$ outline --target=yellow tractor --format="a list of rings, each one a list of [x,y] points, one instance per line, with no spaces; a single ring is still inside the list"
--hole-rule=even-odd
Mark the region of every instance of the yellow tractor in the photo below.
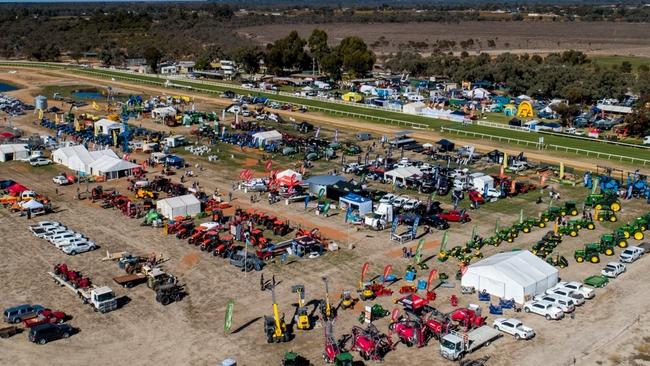
[[[301,330],[307,330],[311,329],[310,319],[308,310],[304,303],[305,297],[305,289],[304,285],[300,284],[292,286],[292,292],[298,294],[297,310],[295,317],[296,327]]]
[[[155,199],[156,194],[152,190],[145,188],[138,188],[135,194],[136,198],[141,199],[149,198],[150,199]]]

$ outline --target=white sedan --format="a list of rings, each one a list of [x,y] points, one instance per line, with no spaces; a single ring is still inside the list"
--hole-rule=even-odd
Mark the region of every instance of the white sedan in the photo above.
[[[42,157],[38,157],[38,158],[29,159],[31,160],[29,162],[31,166],[41,166],[48,165],[52,163],[52,161],[48,159]]]
[[[55,184],[62,185],[66,185],[70,183],[67,177],[63,176],[64,175],[61,175],[53,177],[53,181]]]
[[[78,242],[78,243],[65,246],[62,248],[63,252],[64,252],[69,255],[74,255],[85,252],[95,250],[96,246],[94,242],[89,241],[86,241],[82,242]]]
[[[520,320],[513,318],[498,318],[493,321],[493,327],[497,330],[513,335],[516,340],[525,339],[530,339],[534,337],[535,333],[533,329],[529,327],[524,325]]]

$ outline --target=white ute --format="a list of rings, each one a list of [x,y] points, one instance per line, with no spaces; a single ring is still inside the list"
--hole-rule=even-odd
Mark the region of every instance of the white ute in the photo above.
[[[615,278],[626,271],[625,265],[621,263],[617,262],[610,262],[602,269],[601,274],[604,276],[611,278]]]
[[[595,297],[595,291],[593,288],[586,286],[579,282],[575,281],[569,282],[560,282],[553,288],[562,288],[566,289],[571,290],[582,295],[587,299],[591,299]]]
[[[558,320],[564,317],[564,312],[558,307],[552,303],[547,301],[543,301],[532,300],[534,301],[529,301],[524,304],[523,308],[526,313],[534,313],[543,316],[548,320]]]
[[[534,330],[529,327],[524,325],[520,320],[513,318],[498,318],[493,321],[493,327],[499,331],[513,335],[515,339],[519,340],[524,338],[524,340],[533,338],[535,334]]]
[[[635,246],[629,246],[629,247],[622,251],[619,258],[620,261],[626,263],[631,263],[635,261],[641,257],[645,252],[645,249]]]

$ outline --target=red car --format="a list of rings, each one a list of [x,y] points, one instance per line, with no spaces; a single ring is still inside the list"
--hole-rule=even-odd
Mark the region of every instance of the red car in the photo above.
[[[485,203],[485,199],[484,199],[482,194],[475,190],[471,190],[470,192],[469,190],[469,197],[471,201],[479,204],[483,204]]]
[[[25,328],[30,328],[35,326],[49,323],[52,324],[59,324],[64,322],[67,316],[64,312],[58,311],[53,311],[49,309],[45,309],[40,311],[36,317],[25,319],[23,321]]]
[[[440,218],[446,221],[451,222],[458,222],[465,223],[471,221],[471,219],[467,213],[463,210],[460,211],[456,210],[453,210],[449,211],[443,212],[437,215]]]

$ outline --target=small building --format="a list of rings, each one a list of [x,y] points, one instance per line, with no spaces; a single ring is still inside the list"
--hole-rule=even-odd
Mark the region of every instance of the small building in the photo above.
[[[558,281],[558,270],[527,250],[499,253],[468,266],[461,280],[461,286],[474,288],[479,292],[484,291],[494,296],[505,299],[513,299],[520,304],[531,299],[538,294],[542,294],[548,289],[556,285]]]
[[[157,201],[156,206],[158,212],[166,218],[171,219],[178,217],[184,217],[188,216],[193,217],[197,215],[201,212],[201,203],[193,194],[187,194],[189,195],[178,196],[160,200]]]
[[[348,194],[339,198],[339,205],[342,209],[346,210],[350,208],[354,211],[356,211],[361,217],[373,211],[372,202],[369,198],[363,197],[353,193]]]
[[[89,164],[90,174],[99,177],[103,177],[107,180],[130,176],[132,175],[135,169],[139,169],[140,166],[125,160],[104,155]]]
[[[160,74],[165,75],[171,75],[178,74],[178,67],[175,65],[163,65],[165,66],[160,66],[159,69]]]
[[[4,144],[0,146],[0,162],[5,162],[9,161],[27,159],[30,154],[27,144]]]
[[[177,68],[179,73],[181,74],[185,74],[192,73],[196,64],[196,62],[192,61],[179,61],[177,64]]]

